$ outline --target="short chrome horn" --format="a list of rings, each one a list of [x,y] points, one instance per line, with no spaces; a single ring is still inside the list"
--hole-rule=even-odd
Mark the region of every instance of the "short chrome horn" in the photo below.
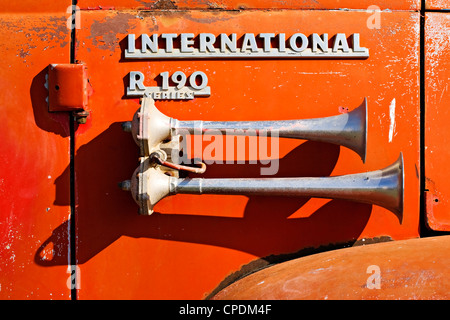
[[[365,173],[353,174],[331,177],[297,178],[259,178],[251,179],[229,178],[225,179],[181,178],[172,177],[164,174],[150,163],[149,158],[142,158],[141,164],[135,171],[131,180],[124,181],[120,185],[122,189],[131,191],[133,197],[140,208],[140,213],[146,215],[152,214],[155,205],[162,199],[170,195],[181,194],[201,194],[252,195],[285,196],[341,199],[377,205],[385,208],[393,212],[401,222],[403,209],[403,157],[401,153],[397,161],[384,169]]]
[[[356,152],[364,162],[366,157],[367,109],[367,101],[366,97],[359,107],[348,113],[323,118],[294,120],[270,121],[225,121],[221,122],[205,121],[181,121],[167,116],[157,110],[153,98],[142,98],[141,107],[135,114],[132,121],[123,123],[124,131],[131,131],[134,139],[141,149],[141,155],[146,156],[157,150],[162,141],[170,140],[174,136],[187,133],[192,134],[200,133],[210,130],[214,130],[223,133],[257,135],[259,131],[277,131],[279,137],[300,139],[325,142],[344,146]]]

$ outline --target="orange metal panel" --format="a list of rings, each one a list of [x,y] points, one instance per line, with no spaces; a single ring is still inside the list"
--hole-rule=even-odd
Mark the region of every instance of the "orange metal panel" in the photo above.
[[[425,5],[426,9],[430,9],[439,10],[446,9],[446,10],[450,9],[450,1],[448,0],[426,0]]]
[[[97,10],[81,12],[81,28],[77,33],[76,58],[87,64],[93,91],[89,104],[90,114],[86,124],[77,127],[75,156],[77,207],[77,259],[81,272],[80,299],[115,298],[198,299],[208,294],[227,276],[253,260],[331,243],[353,242],[359,239],[386,236],[396,240],[419,236],[419,14],[411,12],[382,12],[380,29],[367,28],[368,13],[347,11],[268,11],[216,12],[191,11],[177,12],[122,12]],[[212,96],[188,101],[157,101],[156,105],[164,114],[183,120],[265,120],[315,118],[339,114],[343,110],[356,108],[366,96],[369,104],[368,151],[366,165],[353,151],[330,144],[287,140],[280,141],[280,167],[277,176],[327,176],[371,171],[383,168],[395,161],[402,151],[405,159],[405,203],[403,222],[385,208],[336,200],[294,199],[267,197],[177,195],[161,200],[152,216],[138,216],[137,207],[129,194],[118,189],[117,182],[130,178],[137,165],[138,149],[130,135],[121,131],[121,122],[130,120],[139,106],[138,99],[124,97],[130,71],[141,71],[145,76],[145,85],[157,85],[160,72],[172,73],[178,70],[190,74],[195,71],[203,71],[208,77]],[[361,45],[370,49],[370,58],[363,60],[238,60],[130,61],[123,58],[127,34],[199,32],[220,33],[259,33],[268,31],[278,33],[361,33]],[[259,177],[261,165],[216,164],[209,165],[205,177]],[[54,232],[64,232],[63,226]]]
[[[450,284],[449,264],[450,236],[416,239],[349,248],[308,256],[276,265],[250,275],[232,284],[215,295],[212,299],[222,300],[304,300],[402,300],[419,299],[446,300],[450,298],[448,288]]]
[[[72,4],[72,0],[60,0],[56,1],[48,0],[39,1],[27,0],[14,1],[4,0],[0,0],[0,11],[3,13],[34,13],[43,12],[48,13],[53,12],[64,13]]]
[[[334,0],[322,0],[318,1],[314,0],[299,1],[293,0],[282,1],[266,0],[249,0],[245,1],[237,0],[214,0],[210,1],[190,0],[146,0],[79,0],[77,5],[82,9],[104,9],[108,10],[135,9],[211,9],[239,10],[244,9],[263,9],[267,8],[280,9],[368,9],[370,7],[372,11],[374,8],[400,10],[420,10],[421,0],[381,0],[377,1],[365,0],[342,0],[338,1]]]
[[[425,180],[427,192],[425,194],[427,221],[430,228],[434,230],[450,231],[450,202],[448,198],[450,194],[449,176],[446,167],[448,158],[450,154],[446,146],[450,143],[448,121],[450,113],[447,107],[450,101],[450,92],[448,86],[450,75],[450,45],[448,39],[450,32],[450,14],[446,13],[426,13],[425,38],[425,136]]]
[[[46,75],[49,62],[69,62],[70,44],[70,32],[66,27],[66,18],[63,13],[57,14],[16,14],[0,14],[0,23],[2,30],[0,37],[0,105],[2,105],[0,135],[0,299],[70,299],[70,286],[66,286],[70,275],[68,271],[69,232],[68,221],[70,212],[69,193],[69,176],[64,174],[69,166],[69,120],[67,114],[49,114],[47,103]],[[55,238],[53,232],[59,226],[64,226],[64,231]]]

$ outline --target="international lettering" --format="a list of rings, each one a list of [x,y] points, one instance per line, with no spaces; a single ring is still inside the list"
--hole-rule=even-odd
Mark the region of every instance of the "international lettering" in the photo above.
[[[301,33],[288,34],[282,33],[277,34],[273,33],[246,33],[238,37],[237,33],[228,34],[222,33],[217,35],[210,33],[201,33],[197,35],[190,33],[164,33],[160,34],[142,34],[138,37],[134,34],[127,35],[127,47],[124,55],[126,59],[194,59],[223,58],[227,59],[236,58],[355,58],[369,58],[369,50],[362,46],[359,32],[348,36],[344,33],[338,33],[331,37],[327,33],[321,34],[315,33],[308,35]]]

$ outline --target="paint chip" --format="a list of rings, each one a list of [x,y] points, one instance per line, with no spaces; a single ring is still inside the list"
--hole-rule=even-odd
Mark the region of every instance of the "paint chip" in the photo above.
[[[389,129],[389,142],[392,142],[393,136],[395,129],[395,113],[396,103],[396,99],[394,98],[391,102],[390,106],[389,107],[390,126]]]

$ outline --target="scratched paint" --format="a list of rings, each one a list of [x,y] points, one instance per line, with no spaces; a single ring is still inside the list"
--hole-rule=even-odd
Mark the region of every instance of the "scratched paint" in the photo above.
[[[427,9],[441,10],[450,9],[450,1],[448,0],[426,0],[425,5]]]
[[[395,97],[391,102],[389,108],[389,116],[390,120],[389,133],[389,142],[392,142],[393,137],[395,129],[395,116],[396,102]]]
[[[260,9],[284,9],[288,8],[293,9],[358,9],[365,10],[370,6],[375,4],[372,0],[361,0],[357,1],[351,0],[342,0],[338,1],[332,0],[287,0],[283,1],[275,0],[247,0],[245,1],[239,0],[183,0],[79,0],[77,5],[84,9],[92,8],[139,9],[161,10],[174,9],[210,9],[237,10]],[[388,9],[395,10],[416,10],[420,9],[420,0],[399,0],[395,1],[389,0],[377,0],[376,5],[382,10]]]
[[[450,143],[448,121],[450,113],[446,107],[450,102],[450,93],[448,85],[450,78],[449,72],[450,64],[450,13],[427,13],[425,22],[425,46],[426,50],[425,67],[425,104],[425,160],[426,206],[427,222],[429,227],[434,230],[450,231],[449,199],[450,189],[449,182],[450,178],[446,169],[447,164],[446,159],[450,158],[450,151],[446,146]]]
[[[48,44],[42,49],[45,50],[52,49],[58,46],[62,48],[67,47],[68,49],[69,40],[67,36],[66,18],[57,16],[37,17],[36,19],[30,20],[25,28],[21,23],[17,23],[17,19],[22,19],[18,16],[14,15],[3,15],[0,22],[3,32],[9,32],[17,35],[16,41],[7,43],[1,43],[0,46],[8,50],[15,50],[15,55],[21,58],[24,63],[29,63],[30,57],[38,52],[41,44],[44,43]],[[22,39],[22,41],[17,40]]]
[[[119,45],[120,35],[122,34],[126,34],[128,29],[130,28],[129,24],[130,20],[135,19],[136,15],[129,13],[115,13],[115,12],[104,17],[104,19],[94,21],[90,28],[90,36],[85,38],[92,40],[92,44],[96,47],[103,50],[108,50],[112,51],[116,50]]]
[[[2,107],[0,134],[2,141],[0,145],[0,235],[0,299],[70,299],[70,292],[65,284],[66,278],[65,267],[43,268],[40,259],[57,260],[59,255],[66,257],[67,251],[61,246],[50,245],[44,250],[39,250],[55,227],[67,220],[70,213],[68,199],[68,180],[60,177],[69,163],[69,125],[67,115],[49,115],[46,100],[49,91],[45,87],[45,72],[49,63],[69,62],[70,50],[70,33],[66,26],[65,7],[63,12],[55,13],[26,14],[27,9],[20,13],[0,13],[0,23],[2,30],[0,37],[0,54],[2,58],[0,62],[0,103]],[[37,7],[27,1],[19,1],[14,6],[30,4],[31,9]],[[20,9],[6,4],[6,10]],[[49,12],[55,7],[50,5]],[[41,8],[46,4],[40,3]]]

